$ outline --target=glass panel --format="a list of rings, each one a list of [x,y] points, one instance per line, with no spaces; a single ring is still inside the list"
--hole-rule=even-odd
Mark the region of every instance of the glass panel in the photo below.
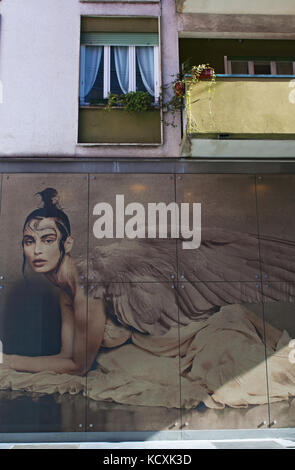
[[[295,195],[293,190],[295,183],[295,175],[264,175],[258,177],[257,182],[258,207],[259,223],[260,247],[263,275],[263,280],[276,281],[295,281],[295,221],[294,217],[295,199]]]
[[[280,75],[293,75],[293,63],[291,62],[277,62],[276,67],[277,65],[277,74]]]
[[[182,414],[182,422],[186,430],[209,429],[255,429],[268,427],[268,402],[266,374],[264,334],[260,283],[227,282],[211,283],[184,283],[179,285],[179,314],[189,311],[193,320],[188,326],[180,328],[181,380]]]
[[[154,71],[154,47],[136,47],[136,90],[141,91],[147,92],[154,97],[155,94]]]
[[[259,262],[255,189],[255,177],[246,175],[227,175],[217,174],[205,175],[188,174],[177,177],[177,202],[184,202],[189,206],[190,214],[190,227],[196,242],[196,248],[187,249],[183,240],[179,241],[178,246],[179,274],[181,279],[196,281],[254,281],[260,277]],[[201,226],[197,216],[193,224],[192,212],[197,213],[197,203],[201,204]],[[197,247],[199,227],[201,238],[201,245]],[[184,238],[188,239],[189,232]]]
[[[175,202],[174,176],[162,174],[107,174],[90,176],[90,220],[89,243],[89,298],[104,298],[106,313],[106,323],[103,342],[97,357],[97,364],[87,377],[88,408],[87,415],[88,431],[127,431],[180,429],[180,405],[177,292],[173,283],[177,276],[176,239],[159,238],[159,218],[155,223],[149,219],[149,203],[162,203],[165,207]],[[165,224],[168,236],[172,224],[166,213],[161,230]],[[97,237],[102,230],[109,230],[110,239]],[[155,238],[143,238],[150,229],[156,229]],[[129,238],[136,229],[139,238]],[[137,217],[134,224],[130,224],[131,217]],[[108,214],[104,221],[100,218]]]
[[[82,175],[26,174],[3,175],[0,233],[1,252],[0,257],[1,272],[0,323],[0,337],[3,344],[4,355],[4,365],[0,365],[1,403],[1,432],[76,432],[85,429],[85,398],[82,394],[86,386],[86,377],[67,373],[72,364],[69,360],[57,355],[63,345],[69,355],[73,322],[73,305],[71,286],[75,284],[74,292],[80,292],[79,286],[76,282],[74,264],[76,259],[86,259],[86,253],[88,233],[88,180]],[[37,193],[48,188],[54,188],[57,192],[59,202],[64,212],[54,207],[44,209]],[[81,293],[79,297],[79,311],[87,321],[87,297]],[[22,247],[23,227],[27,216],[38,208],[25,227],[24,251]],[[75,247],[71,250],[71,241],[66,215],[71,223],[71,233],[75,240]],[[81,362],[86,355],[86,341],[81,347],[81,355],[76,359]],[[7,359],[12,362],[12,368],[8,370],[5,364]],[[24,253],[26,262],[23,276],[22,269]],[[52,203],[56,203],[57,199],[51,191]],[[60,296],[63,291],[63,300]]]
[[[176,250],[176,239],[171,238],[171,222],[169,206],[172,202],[172,214],[175,208],[174,176],[168,175],[128,174],[90,175],[90,203],[89,278],[90,282],[116,282],[120,281],[129,282],[160,282],[175,279],[177,275]],[[163,211],[162,223],[157,214],[155,219],[149,216],[150,204],[161,204]],[[159,224],[162,231],[159,237]],[[147,238],[150,232],[151,238]]]
[[[261,61],[257,62],[255,60],[254,65],[254,73],[257,75],[266,75],[271,74],[271,66],[270,62],[265,62]]]
[[[129,71],[128,50],[128,46],[122,46],[118,47],[111,46],[111,68],[110,72],[111,76],[111,93],[115,93],[119,95],[123,93],[128,93],[129,77]],[[116,67],[115,54],[115,49],[116,47],[117,61],[117,65]]]
[[[87,430],[104,432],[129,431],[155,431],[180,429],[179,346],[177,292],[172,283],[126,283],[99,284],[90,285],[89,297],[94,302],[104,297],[107,318],[102,343],[94,364],[87,377],[87,394],[88,398],[87,419]]]
[[[272,428],[286,428],[295,427],[294,401],[295,393],[295,330],[294,313],[295,291],[295,283],[279,283],[271,282],[263,285],[264,316],[265,322],[267,357],[268,382],[270,402],[270,424]]]
[[[231,61],[232,73],[233,74],[248,74],[248,62],[246,61]]]
[[[104,48],[102,48],[102,53],[100,63],[95,81],[91,89],[85,98],[85,102],[90,104],[98,102],[103,100],[103,95],[104,89],[103,91],[104,77]]]

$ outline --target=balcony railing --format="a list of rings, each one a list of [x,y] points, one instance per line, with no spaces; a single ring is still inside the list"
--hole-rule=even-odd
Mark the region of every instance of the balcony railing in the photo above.
[[[211,137],[218,136],[271,139],[279,138],[295,138],[295,77],[279,76],[234,76],[225,76],[217,75],[215,83],[207,81],[201,81],[194,83],[187,82],[186,93],[186,134],[195,135],[201,137]]]

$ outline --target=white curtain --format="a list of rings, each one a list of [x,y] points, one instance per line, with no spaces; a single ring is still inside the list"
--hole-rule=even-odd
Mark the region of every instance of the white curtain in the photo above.
[[[80,99],[81,103],[85,103],[85,98],[92,88],[95,82],[99,68],[101,60],[103,48],[102,46],[89,46],[85,48],[85,64],[84,66],[85,74],[81,74],[80,93]]]
[[[136,54],[139,68],[142,80],[144,85],[146,89],[150,95],[155,96],[154,70],[154,48],[150,46],[140,46],[136,48]]]
[[[129,57],[128,46],[114,46],[114,55],[116,72],[120,87],[123,93],[125,94],[128,92],[129,80]]]

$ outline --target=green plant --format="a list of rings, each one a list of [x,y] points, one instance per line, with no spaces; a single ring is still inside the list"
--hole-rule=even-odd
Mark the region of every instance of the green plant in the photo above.
[[[141,91],[138,91],[134,92],[129,92],[124,95],[124,110],[132,112],[130,111],[141,112],[148,111],[152,106],[151,97],[149,93]]]
[[[174,81],[165,86],[162,87],[162,92],[159,98],[157,105],[164,113],[171,113],[172,117],[172,122],[167,122],[164,120],[165,125],[171,125],[176,128],[175,121],[176,113],[185,108],[185,97],[190,91],[190,86],[202,79],[209,80],[209,92],[211,91],[210,87],[215,81],[216,77],[214,69],[208,64],[201,64],[197,66],[190,66],[190,59],[183,64],[182,71],[178,73]],[[151,95],[149,93],[142,91],[135,91],[120,95],[112,93],[108,94],[108,101],[106,109],[110,110],[115,107],[119,106],[129,112],[144,112],[154,108]],[[167,94],[169,97],[166,99]]]
[[[115,106],[121,105],[121,99],[120,95],[112,93],[109,93],[108,97],[107,108],[108,109],[109,109]]]

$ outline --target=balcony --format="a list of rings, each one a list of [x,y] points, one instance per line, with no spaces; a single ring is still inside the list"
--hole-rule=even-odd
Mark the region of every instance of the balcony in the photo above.
[[[202,152],[208,156],[222,156],[223,148],[227,147],[227,153],[223,156],[240,156],[243,148],[246,156],[260,156],[259,143],[264,149],[268,148],[275,152],[272,156],[290,156],[294,157],[295,123],[295,81],[289,77],[241,76],[236,77],[217,75],[216,82],[202,81],[192,84],[187,83],[186,96],[186,122],[183,148],[184,156],[187,151],[189,141],[190,147],[194,146],[195,150],[189,149],[193,156],[202,156]],[[274,141],[285,141],[285,150],[280,146],[280,155],[276,153]],[[215,146],[211,151],[205,149],[205,141],[201,142],[203,138]],[[230,141],[234,141],[236,146],[234,150],[230,148]],[[265,156],[271,156],[266,152]],[[289,155],[284,155],[285,151]],[[219,140],[220,144],[215,140]]]

